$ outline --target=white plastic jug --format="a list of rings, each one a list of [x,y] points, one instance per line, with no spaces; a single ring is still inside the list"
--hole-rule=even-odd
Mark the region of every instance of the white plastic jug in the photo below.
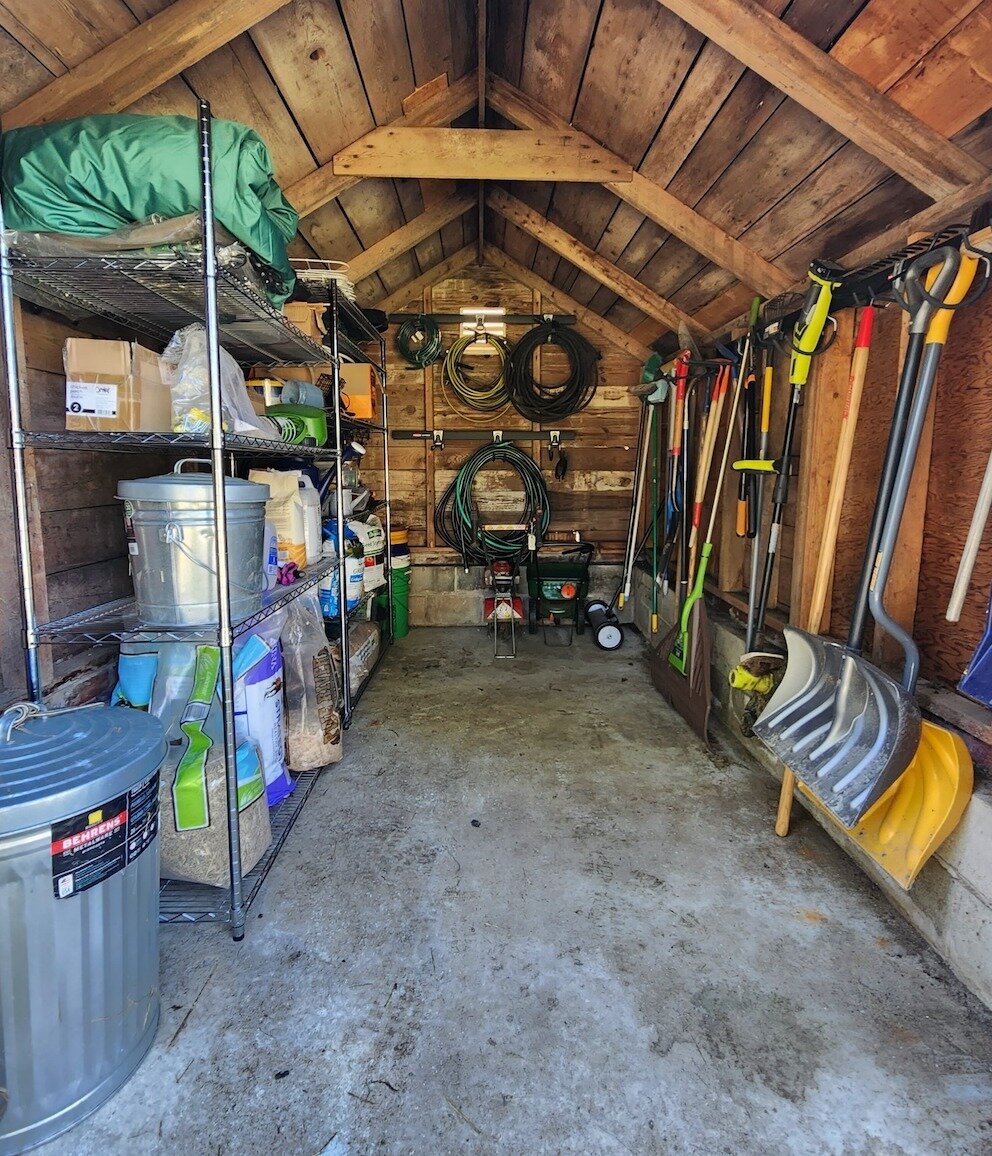
[[[305,474],[300,474],[300,497],[302,505],[303,529],[307,565],[313,565],[320,561],[322,554],[322,534],[320,497],[309,476]]]

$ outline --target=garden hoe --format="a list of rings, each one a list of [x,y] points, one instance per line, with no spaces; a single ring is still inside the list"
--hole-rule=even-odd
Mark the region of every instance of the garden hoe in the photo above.
[[[919,662],[913,639],[884,611],[884,593],[935,376],[952,313],[938,306],[963,302],[977,266],[977,259],[948,246],[916,258],[905,275],[905,288],[911,311],[911,339],[900,383],[861,580],[846,646],[787,626],[788,661],[784,677],[755,726],[755,734],[804,783],[819,802],[847,828],[857,824],[910,765],[920,744],[920,713],[913,695]],[[860,652],[867,611],[901,645],[905,657],[900,683],[863,658]],[[929,270],[937,270],[928,292],[920,277]],[[918,382],[913,362],[920,365]]]

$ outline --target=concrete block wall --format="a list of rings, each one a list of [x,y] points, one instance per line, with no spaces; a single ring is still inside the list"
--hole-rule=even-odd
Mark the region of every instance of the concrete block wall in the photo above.
[[[992,1007],[992,781],[984,769],[976,769],[976,785],[972,800],[958,828],[927,863],[908,894],[872,861],[839,825],[807,806],[799,795],[796,800],[863,869],[904,916],[944,958],[962,981],[987,1004]],[[756,761],[780,782],[784,768],[759,741],[741,736],[731,705],[728,675],[743,653],[743,631],[727,616],[718,611],[710,613],[713,714],[721,733],[742,757]],[[635,573],[633,592],[633,620],[644,636],[649,636],[650,576],[640,571]],[[677,606],[672,596],[661,605],[662,633],[673,623]],[[767,820],[771,828],[776,817],[770,813]]]
[[[455,565],[422,565],[415,562],[411,568],[410,623],[415,626],[474,626],[482,624],[484,591],[482,567],[472,567],[466,572],[463,567]],[[594,562],[590,568],[590,596],[610,601],[619,582],[621,566],[613,564],[598,564]],[[520,580],[520,593],[526,604],[526,571],[522,570]]]

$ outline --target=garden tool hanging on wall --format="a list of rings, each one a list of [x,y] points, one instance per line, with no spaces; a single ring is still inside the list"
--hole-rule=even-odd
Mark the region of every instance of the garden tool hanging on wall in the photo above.
[[[918,652],[911,636],[888,615],[882,602],[937,368],[952,314],[940,304],[955,306],[964,301],[978,264],[976,257],[945,246],[916,259],[906,272],[904,286],[911,313],[911,335],[897,397],[860,584],[846,646],[787,626],[788,663],[781,683],[755,726],[755,734],[790,768],[816,798],[845,827],[857,824],[915,760],[920,763],[920,714],[913,695],[919,664]],[[861,656],[860,651],[869,608],[874,621],[899,643],[905,656],[901,681],[897,682]],[[929,271],[933,283],[925,289],[922,278]]]

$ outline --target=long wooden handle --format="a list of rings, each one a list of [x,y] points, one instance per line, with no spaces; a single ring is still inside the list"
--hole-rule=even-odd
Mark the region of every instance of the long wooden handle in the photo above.
[[[853,355],[847,395],[840,436],[836,449],[832,479],[806,629],[809,634],[817,634],[821,626],[833,571],[838,533],[866,375],[874,320],[874,308],[869,305],[864,309],[860,321]],[[789,833],[796,778],[793,772],[786,766],[782,780],[775,826],[776,835],[784,838]]]
[[[946,620],[950,622],[959,621],[982,539],[992,506],[992,455],[990,455],[981,488],[972,519],[946,613]]]

